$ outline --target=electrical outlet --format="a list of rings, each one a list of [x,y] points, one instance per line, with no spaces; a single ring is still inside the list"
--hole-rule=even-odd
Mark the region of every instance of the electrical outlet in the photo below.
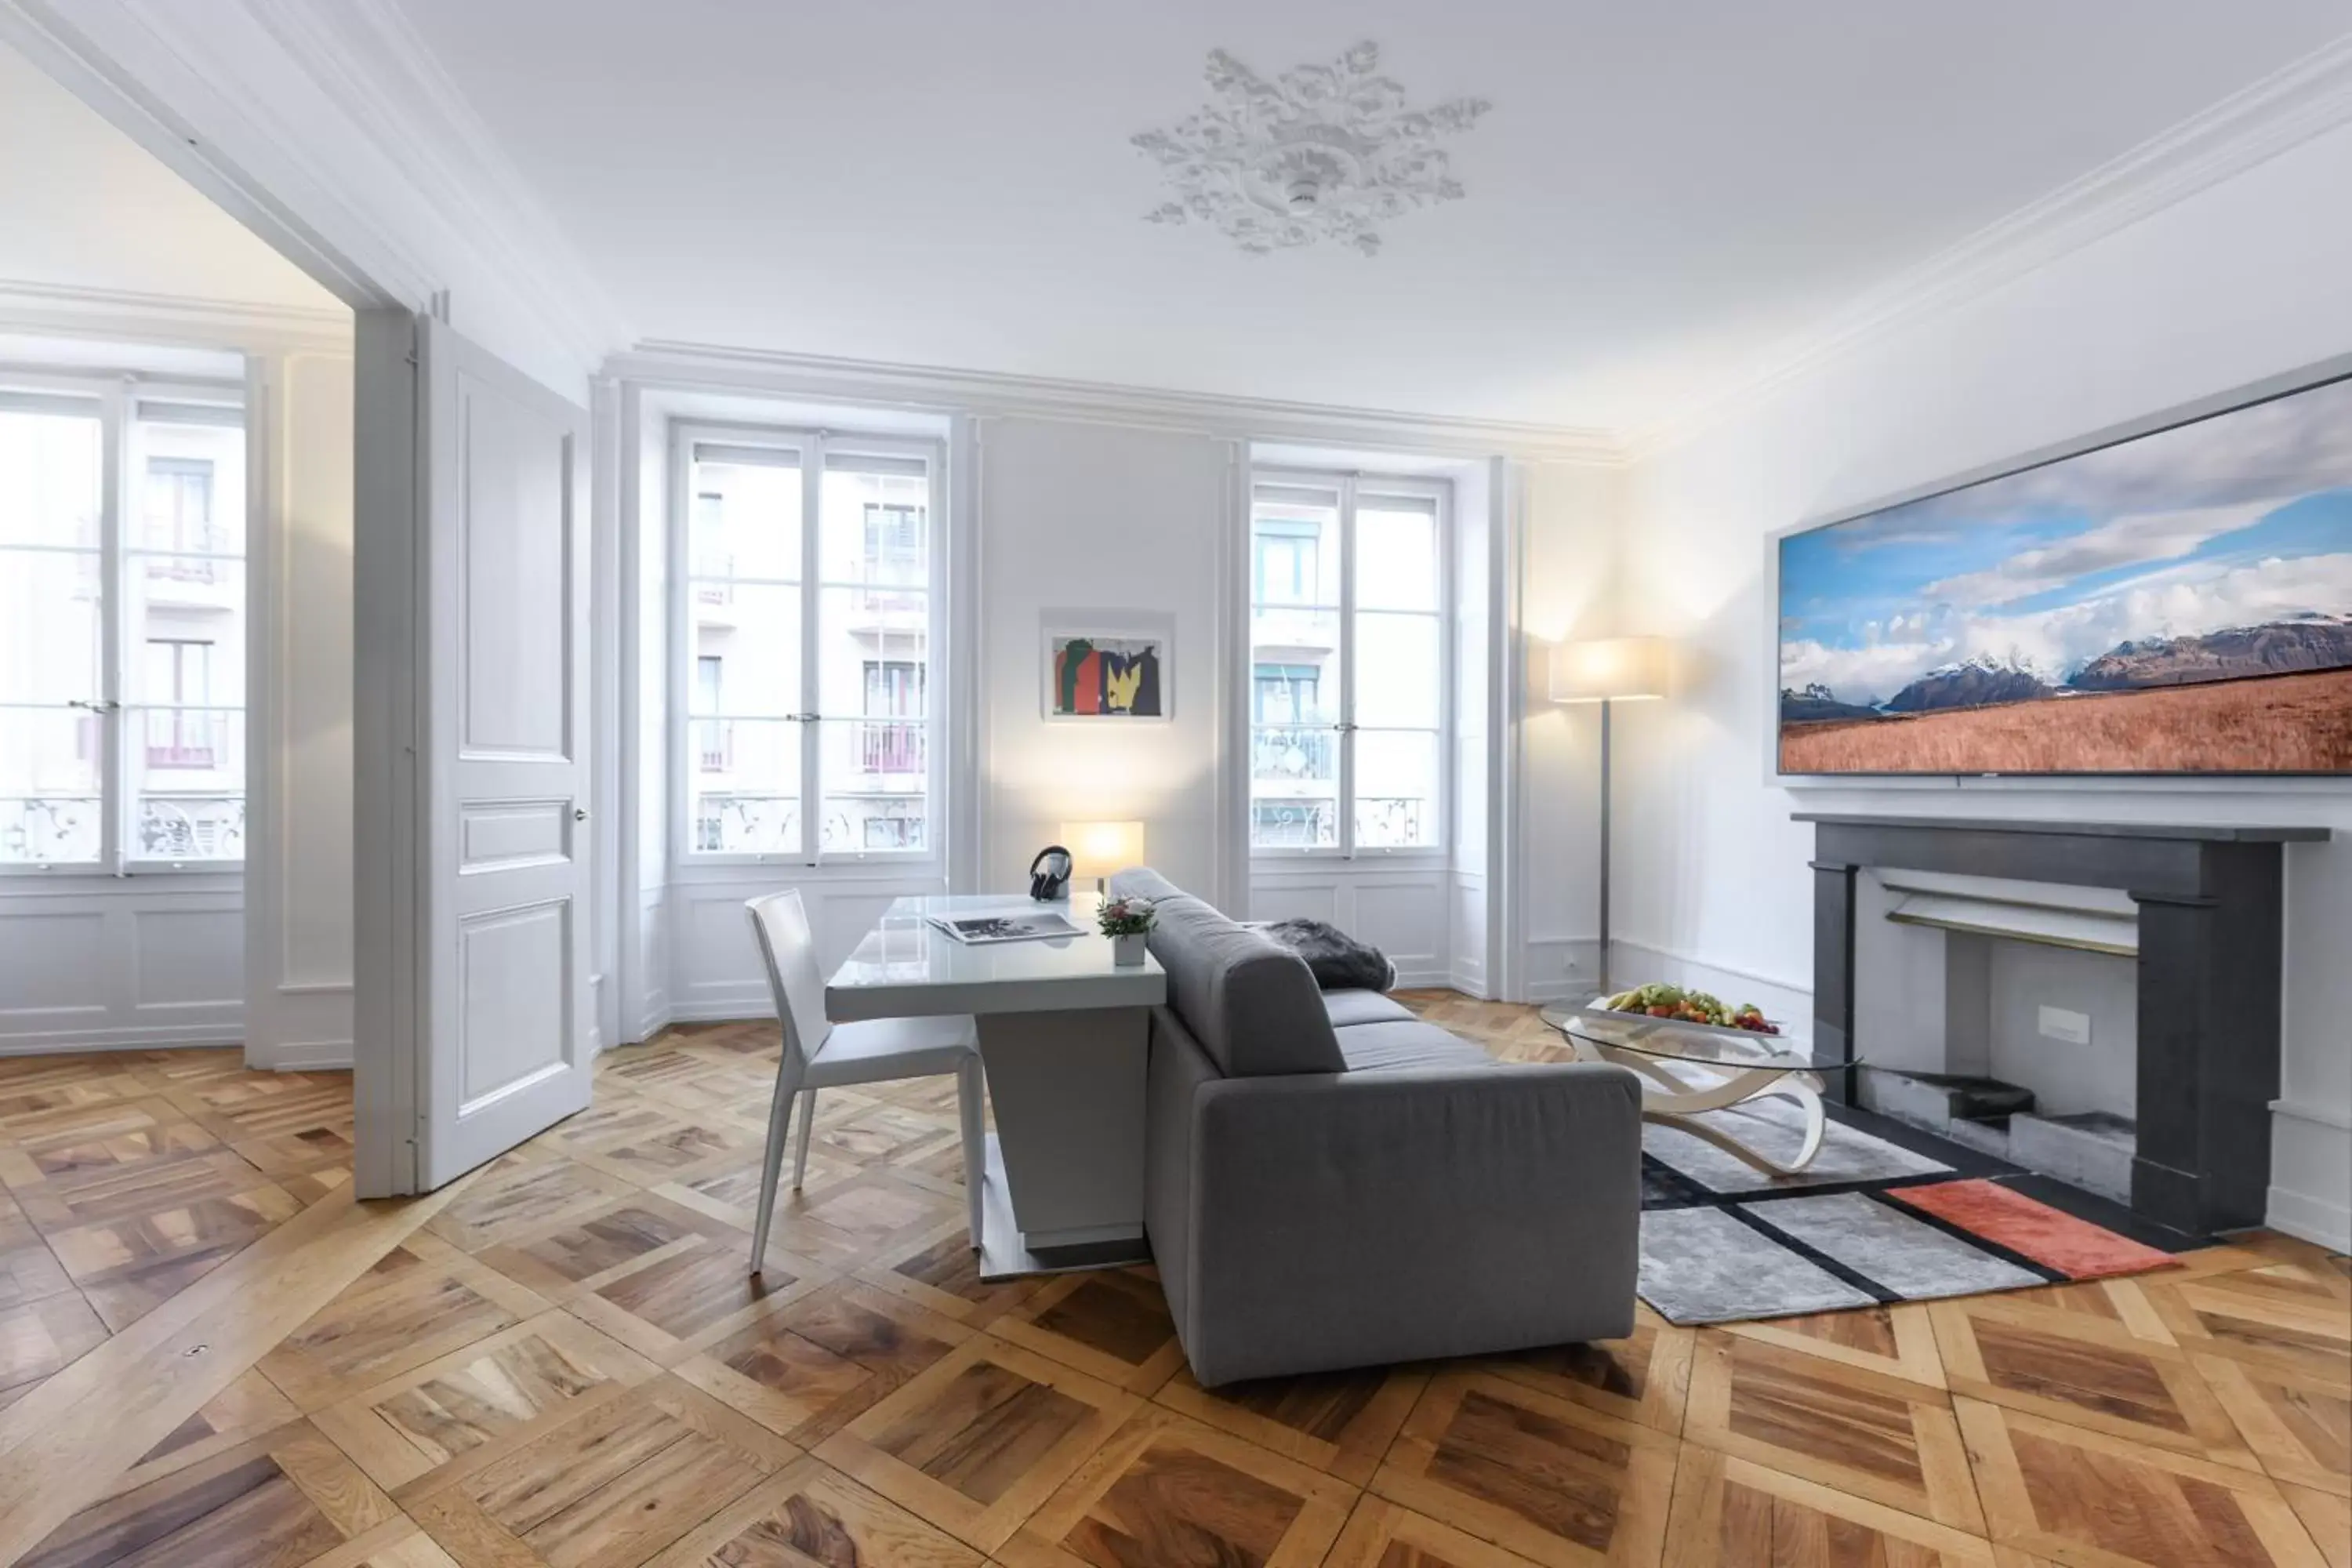
[[[2088,1045],[2091,1038],[2091,1019],[2087,1014],[2042,1005],[2039,1009],[2038,1030],[2042,1037],[2074,1045]]]

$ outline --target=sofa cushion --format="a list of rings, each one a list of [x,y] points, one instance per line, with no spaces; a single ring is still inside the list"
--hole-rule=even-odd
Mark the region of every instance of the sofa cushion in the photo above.
[[[1201,900],[1179,892],[1156,873],[1141,868],[1119,873],[1112,881],[1118,896],[1151,899],[1158,918],[1147,945],[1168,973],[1168,1002],[1222,1072],[1229,1077],[1339,1072],[1347,1068],[1318,985],[1300,956],[1227,918]]]
[[[1376,991],[1355,989],[1326,991],[1323,1003],[1334,1028],[1344,1028],[1370,1023],[1414,1021],[1414,1015],[1401,1004]]]
[[[1349,1071],[1359,1072],[1431,1068],[1454,1068],[1476,1066],[1499,1066],[1483,1049],[1437,1026],[1415,1021],[1364,1022],[1339,1031],[1339,1043]]]

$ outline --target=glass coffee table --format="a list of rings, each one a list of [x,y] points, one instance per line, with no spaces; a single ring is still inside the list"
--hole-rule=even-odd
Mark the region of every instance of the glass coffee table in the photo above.
[[[1559,1029],[1580,1059],[1625,1065],[1643,1078],[1643,1118],[1696,1136],[1768,1174],[1790,1174],[1808,1167],[1821,1148],[1825,1123],[1818,1064],[1783,1036],[1622,1013],[1591,1005],[1544,1009],[1544,1020]],[[1724,1119],[1703,1119],[1701,1114],[1769,1098],[1789,1099],[1803,1112],[1801,1137],[1796,1154],[1784,1164],[1741,1140]]]

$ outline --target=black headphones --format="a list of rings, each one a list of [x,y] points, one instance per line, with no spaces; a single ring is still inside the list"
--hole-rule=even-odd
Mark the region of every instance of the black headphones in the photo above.
[[[1029,892],[1032,900],[1049,902],[1059,901],[1066,898],[1073,864],[1072,853],[1063,846],[1052,845],[1040,851],[1033,860]]]

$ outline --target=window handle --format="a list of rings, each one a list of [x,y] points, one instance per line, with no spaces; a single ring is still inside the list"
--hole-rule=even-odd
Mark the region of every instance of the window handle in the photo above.
[[[117,700],[101,699],[90,700],[68,700],[66,705],[71,708],[87,710],[95,713],[106,713],[119,710],[121,705]]]

